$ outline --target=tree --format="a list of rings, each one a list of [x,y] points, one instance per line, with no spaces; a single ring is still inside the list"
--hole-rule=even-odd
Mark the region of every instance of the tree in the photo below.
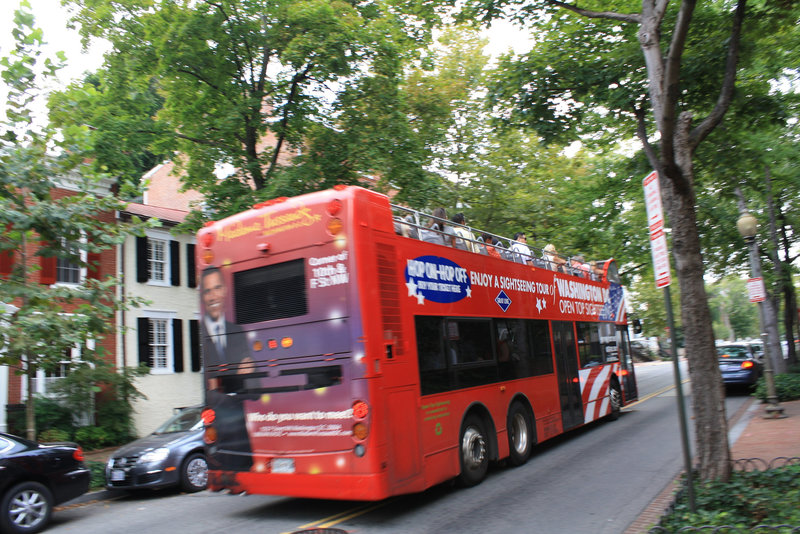
[[[42,30],[35,28],[29,5],[25,1],[15,15],[16,49],[0,60],[3,80],[10,90],[0,137],[0,224],[4,229],[0,241],[0,255],[9,271],[0,284],[0,302],[13,307],[0,319],[0,364],[10,365],[26,376],[28,393],[26,418],[28,438],[35,439],[33,379],[38,369],[53,370],[64,358],[65,351],[81,346],[84,362],[102,358],[101,338],[113,330],[115,310],[138,304],[138,300],[128,298],[125,304],[116,295],[116,279],[109,277],[103,280],[87,276],[82,283],[73,285],[41,284],[36,274],[41,268],[34,260],[67,262],[90,271],[97,268],[96,255],[120,242],[128,232],[139,231],[136,225],[109,224],[109,215],[125,206],[112,196],[98,194],[103,177],[88,173],[83,148],[87,134],[83,127],[72,127],[57,132],[48,126],[41,128],[34,123],[32,105],[42,86],[55,74],[60,64],[49,59],[40,62]],[[75,193],[58,198],[53,193],[59,181],[71,183]],[[89,339],[97,341],[93,349],[86,343]]]
[[[720,280],[709,287],[709,302],[714,320],[714,329],[717,339],[722,339],[733,341],[738,339],[759,337],[759,327],[757,309],[748,299],[745,281],[737,276],[730,276]]]
[[[747,61],[755,61],[756,54],[773,53],[758,46],[760,37],[794,24],[796,7],[789,3],[758,3],[750,7],[750,16],[746,17],[745,0],[708,2],[655,0],[630,1],[572,3],[555,0],[520,1],[500,0],[467,2],[472,12],[488,20],[509,13],[511,17],[537,27],[537,47],[523,59],[504,62],[506,74],[493,92],[493,102],[509,119],[535,127],[547,140],[578,135],[622,139],[635,132],[651,167],[660,173],[663,200],[672,230],[671,241],[680,290],[682,316],[692,318],[683,325],[693,391],[696,449],[702,479],[728,479],[730,468],[723,390],[714,347],[714,336],[704,283],[704,267],[697,221],[694,158],[699,146],[722,121],[734,98],[744,22],[749,21]],[[786,64],[774,65],[762,61],[762,84],[780,74]],[[736,95],[745,101],[748,95]]]
[[[298,152],[310,145],[312,157],[305,158],[311,169],[336,159],[314,160],[327,139],[345,146],[347,140],[338,133],[342,97],[376,89],[384,102],[400,79],[400,68],[416,47],[425,42],[436,15],[431,4],[401,1],[357,3],[325,0],[227,0],[213,1],[69,0],[85,38],[101,37],[111,41],[113,49],[108,57],[108,68],[117,72],[111,78],[135,80],[138,88],[152,83],[164,100],[148,133],[153,135],[149,148],[154,154],[169,153],[184,174],[184,185],[205,194],[206,208],[219,217],[236,212],[275,192],[270,186],[291,152]],[[379,169],[359,168],[341,176],[355,182],[363,171],[377,170],[380,180],[407,182],[420,176],[418,169],[401,166],[403,147],[398,146],[391,164]],[[236,171],[222,181],[215,172],[223,164]],[[298,183],[296,177],[284,176],[279,186],[289,188]],[[378,161],[374,152],[366,163]],[[399,144],[404,145],[401,128]]]

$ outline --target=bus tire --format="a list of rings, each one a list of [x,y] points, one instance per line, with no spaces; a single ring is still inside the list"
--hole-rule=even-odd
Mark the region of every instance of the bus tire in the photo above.
[[[611,411],[608,416],[608,419],[614,421],[618,419],[620,415],[622,404],[622,396],[620,388],[617,382],[612,380],[609,391],[609,399]]]
[[[487,437],[484,422],[476,414],[472,414],[467,417],[462,425],[459,444],[460,465],[461,471],[458,477],[458,481],[462,486],[469,487],[478,484],[485,478],[489,464]]]
[[[515,467],[526,463],[531,454],[534,438],[534,433],[530,413],[520,401],[514,401],[509,410],[507,420],[507,430],[509,445],[509,464]]]

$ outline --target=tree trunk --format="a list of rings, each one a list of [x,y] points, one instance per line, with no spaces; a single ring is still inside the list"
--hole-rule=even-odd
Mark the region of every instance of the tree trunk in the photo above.
[[[787,369],[780,343],[778,328],[778,311],[780,307],[780,297],[783,292],[783,286],[785,282],[783,276],[783,268],[778,253],[778,235],[775,209],[772,192],[771,171],[767,166],[764,177],[767,200],[767,213],[769,225],[769,242],[772,247],[766,247],[768,250],[767,254],[773,265],[773,270],[775,274],[777,287],[774,291],[767,291],[768,299],[764,302],[765,328],[768,335],[769,348],[767,353],[771,355],[772,368],[775,373],[785,373]]]
[[[36,441],[36,434],[35,413],[33,380],[36,370],[28,360],[25,376],[27,389],[26,410],[26,438],[32,441]]]
[[[695,427],[695,454],[701,479],[728,481],[731,469],[725,402],[725,393],[719,368],[711,317],[704,281],[704,270],[695,209],[692,156],[685,134],[688,130],[689,116],[682,118],[676,137],[675,148],[677,166],[670,166],[665,169],[666,178],[660,181],[672,232],[672,251],[675,262],[680,291],[680,298],[686,355],[689,366]],[[675,187],[676,182],[684,187]]]

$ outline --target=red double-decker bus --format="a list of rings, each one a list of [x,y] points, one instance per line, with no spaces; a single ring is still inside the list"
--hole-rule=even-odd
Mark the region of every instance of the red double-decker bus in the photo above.
[[[603,417],[616,418],[622,406],[638,397],[630,355],[623,292],[613,259],[598,263],[602,270],[569,269],[547,257],[519,258],[502,239],[494,243],[496,255],[488,255],[483,241],[465,232],[453,242],[451,233],[436,235],[428,216],[391,205],[386,196],[352,185],[259,204],[243,213],[209,224],[198,233],[197,259],[201,284],[202,330],[207,406],[205,414],[210,490],[367,501],[419,491],[456,477],[464,485],[478,484],[486,475],[489,462],[504,460],[516,465],[526,462],[536,444]]]

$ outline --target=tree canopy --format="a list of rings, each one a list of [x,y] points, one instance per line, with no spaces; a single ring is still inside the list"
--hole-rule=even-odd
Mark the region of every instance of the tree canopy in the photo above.
[[[0,254],[5,264],[13,264],[0,284],[0,302],[4,306],[0,318],[0,363],[26,375],[28,382],[27,421],[29,439],[36,439],[32,380],[38,370],[53,371],[71,349],[81,347],[81,360],[90,362],[103,358],[101,339],[114,331],[114,311],[139,304],[139,299],[128,298],[125,304],[116,294],[117,281],[114,275],[102,278],[89,276],[74,284],[42,284],[38,273],[44,260],[61,261],[83,270],[96,269],[97,254],[115,246],[130,232],[138,232],[142,224],[108,224],[115,210],[123,209],[125,204],[110,194],[102,194],[105,177],[91,173],[84,163],[87,131],[84,126],[75,126],[57,131],[48,126],[38,127],[33,120],[32,104],[44,80],[55,74],[61,64],[41,56],[42,31],[36,28],[27,4],[15,13],[15,50],[0,60],[2,78],[9,90],[5,119],[0,125],[0,224],[4,229],[0,238]],[[54,196],[54,190],[65,185],[73,192],[64,196]]]

